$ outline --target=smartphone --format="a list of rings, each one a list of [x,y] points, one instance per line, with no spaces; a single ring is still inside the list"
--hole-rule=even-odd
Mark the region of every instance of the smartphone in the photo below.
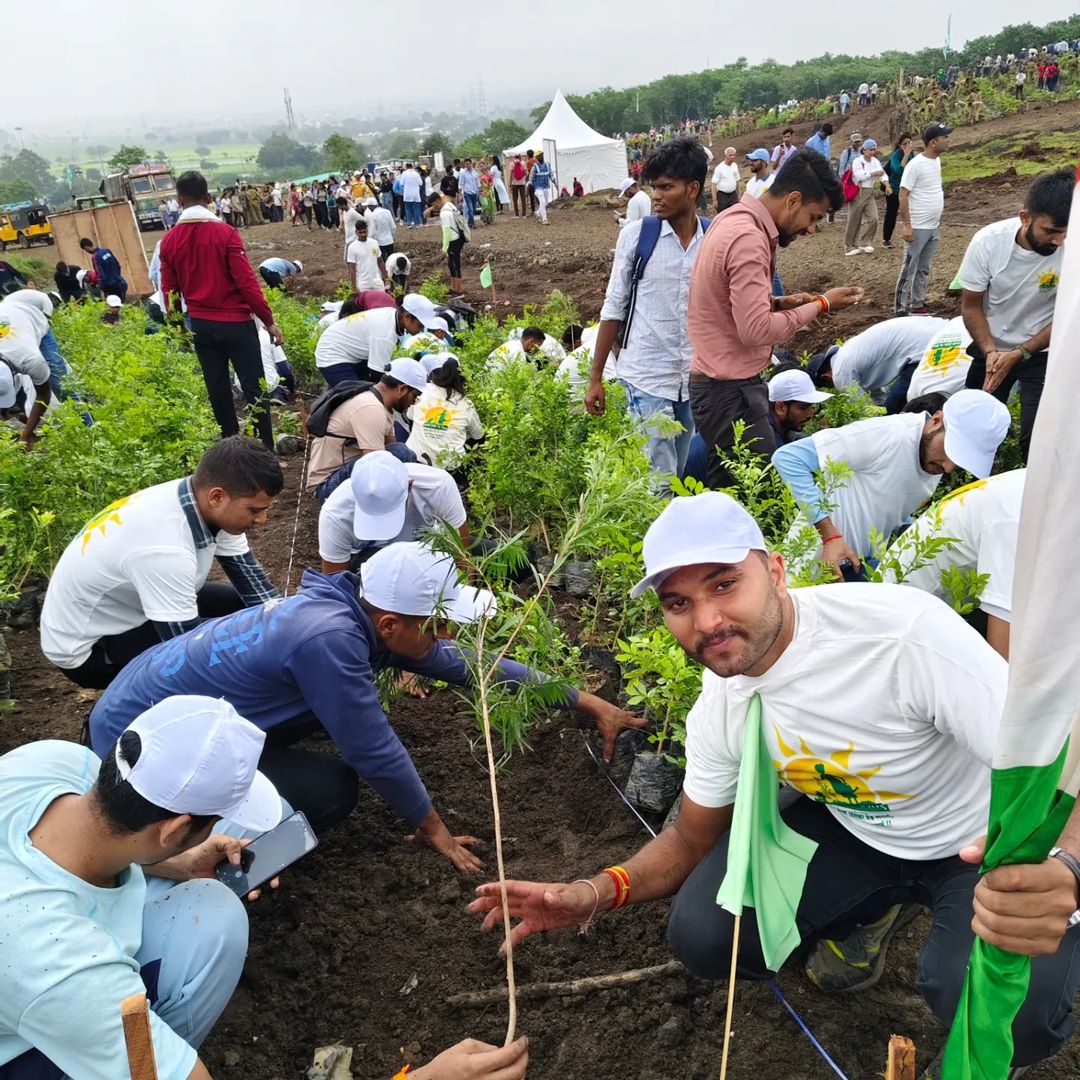
[[[273,829],[256,837],[240,852],[240,865],[235,865],[227,860],[216,868],[216,877],[238,895],[242,897],[270,880],[287,867],[317,846],[318,841],[304,813],[298,811],[283,820]]]
[[[849,559],[843,559],[838,564],[844,582],[865,582],[866,579],[861,569],[856,571],[853,564]]]

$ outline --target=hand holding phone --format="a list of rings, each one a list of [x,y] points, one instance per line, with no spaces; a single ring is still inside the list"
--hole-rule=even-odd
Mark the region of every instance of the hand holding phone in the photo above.
[[[273,829],[255,838],[241,851],[239,866],[227,860],[220,863],[215,871],[216,877],[238,895],[244,897],[275,877],[282,870],[316,847],[318,841],[305,815],[298,811],[283,820]]]

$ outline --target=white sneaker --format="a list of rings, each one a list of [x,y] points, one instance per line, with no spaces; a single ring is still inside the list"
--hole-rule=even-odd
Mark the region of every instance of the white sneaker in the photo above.
[[[875,249],[872,245],[868,245],[861,248],[864,253],[873,253]]]
[[[856,248],[852,248],[854,249],[849,249],[845,252],[846,256],[855,256],[862,253],[864,249]]]

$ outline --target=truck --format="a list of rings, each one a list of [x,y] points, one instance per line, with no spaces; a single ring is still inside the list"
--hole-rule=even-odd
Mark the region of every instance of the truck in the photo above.
[[[47,206],[42,202],[28,200],[19,202],[0,205],[0,250],[5,250],[9,244],[18,244],[25,249],[37,242],[50,244],[54,242],[50,223],[47,218],[48,212]]]
[[[175,181],[170,168],[165,162],[145,162],[117,173],[106,176],[100,186],[100,192],[110,202],[126,201],[132,204],[140,230],[145,231],[164,228],[160,211],[160,202],[175,197]]]

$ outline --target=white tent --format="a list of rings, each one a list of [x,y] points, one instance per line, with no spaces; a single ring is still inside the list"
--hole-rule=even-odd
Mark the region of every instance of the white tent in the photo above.
[[[574,111],[562,93],[558,90],[544,119],[530,137],[518,146],[508,149],[505,154],[511,158],[517,154],[524,154],[531,148],[535,153],[544,150],[545,141],[553,143],[555,148],[554,160],[548,159],[560,186],[571,190],[574,177],[580,181],[586,192],[607,188],[616,188],[628,174],[626,146],[624,140],[607,138],[587,125]]]

